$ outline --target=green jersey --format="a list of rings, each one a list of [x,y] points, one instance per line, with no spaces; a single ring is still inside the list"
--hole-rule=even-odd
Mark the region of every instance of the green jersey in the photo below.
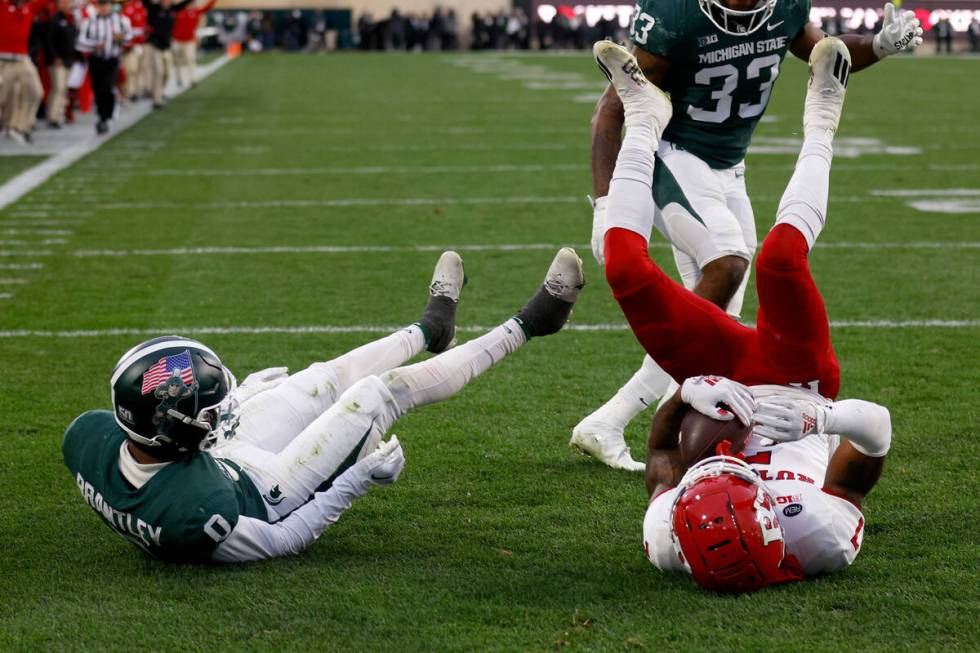
[[[767,105],[783,59],[789,46],[809,23],[810,0],[779,0],[770,19],[752,34],[735,36],[720,31],[701,10],[697,0],[639,0],[631,20],[630,37],[637,47],[668,59],[671,65],[662,85],[672,98],[673,116],[663,135],[664,139],[697,156],[714,169],[730,168],[744,159],[754,130]]]
[[[247,475],[235,464],[226,460],[217,460],[207,453],[195,453],[167,465],[153,475],[145,485],[137,489],[124,478],[119,467],[120,449],[128,438],[109,411],[89,411],[76,418],[65,431],[62,447],[63,457],[86,503],[117,533],[154,557],[171,561],[210,562],[215,549],[234,529],[240,516],[254,517],[267,521],[268,513],[260,493]]]

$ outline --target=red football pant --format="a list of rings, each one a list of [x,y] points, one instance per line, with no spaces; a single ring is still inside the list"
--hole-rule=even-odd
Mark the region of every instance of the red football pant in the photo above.
[[[724,376],[748,385],[773,384],[803,386],[833,400],[839,391],[839,366],[832,347],[825,304],[810,274],[807,258],[808,248],[802,233],[790,225],[779,224],[767,235],[758,257],[756,282],[759,301],[756,329],[737,323],[720,308],[684,288],[669,278],[649,257],[647,241],[637,233],[619,228],[608,229],[605,238],[605,269],[607,280],[637,339],[654,360],[678,382],[690,377],[711,374]]]

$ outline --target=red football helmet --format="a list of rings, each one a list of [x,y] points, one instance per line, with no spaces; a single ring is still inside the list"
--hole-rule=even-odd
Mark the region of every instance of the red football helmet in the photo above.
[[[742,459],[731,456],[720,444],[719,455],[705,459],[690,468],[681,480],[672,510],[672,533],[675,550],[689,568],[696,583],[709,590],[720,592],[749,592],[771,585],[803,580],[802,570],[793,555],[786,556],[783,532],[775,512],[775,502],[770,491],[753,470]]]

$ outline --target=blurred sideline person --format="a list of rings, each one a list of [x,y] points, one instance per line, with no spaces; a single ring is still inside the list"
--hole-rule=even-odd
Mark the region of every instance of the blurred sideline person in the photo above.
[[[46,37],[46,47],[51,85],[48,96],[47,117],[50,127],[59,128],[64,124],[68,97],[68,73],[76,58],[76,42],[78,33],[72,13],[73,4],[72,0],[58,0],[57,5],[58,10],[49,21]]]
[[[124,53],[121,64],[125,72],[125,79],[124,94],[130,101],[134,101],[148,93],[150,87],[149,82],[150,75],[149,71],[150,65],[146,46],[147,12],[141,0],[128,0],[123,4],[122,11],[123,15],[129,19],[132,32],[132,38],[128,47]]]
[[[106,134],[109,130],[109,120],[112,119],[115,108],[115,84],[117,77],[120,59],[125,45],[129,42],[131,35],[129,20],[120,13],[112,12],[112,0],[97,0],[95,15],[83,21],[79,31],[78,44],[79,51],[88,53],[89,70],[99,118],[96,128],[98,134]]]
[[[33,139],[31,134],[36,118],[36,114],[44,93],[38,72],[29,55],[28,44],[34,17],[46,8],[50,0],[14,1],[0,0],[0,126],[11,139],[21,144],[29,143]]]
[[[150,69],[150,83],[152,99],[154,108],[161,108],[164,102],[163,91],[166,82],[167,70],[167,60],[170,56],[174,23],[177,12],[189,5],[194,0],[182,0],[176,3],[171,0],[142,0],[147,12],[147,27],[149,31],[147,39]]]
[[[754,213],[745,185],[745,158],[754,130],[765,111],[786,52],[806,61],[815,45],[826,35],[810,21],[809,2],[792,0],[759,3],[754,0],[706,0],[699,6],[685,0],[641,0],[634,12],[630,32],[640,74],[669,93],[674,106],[673,116],[658,145],[656,175],[649,207],[655,226],[671,245],[677,269],[685,287],[739,319],[757,241]],[[636,416],[672,392],[683,379],[673,379],[648,355],[639,368],[611,399],[574,426],[569,444],[612,467],[642,472],[644,465],[632,459],[623,431]],[[594,201],[592,245],[597,262],[603,265],[603,231],[609,193],[624,122],[623,105],[610,86],[597,103],[590,130]],[[882,29],[874,35],[842,35],[857,72],[899,52],[914,50],[922,41],[922,28],[912,11],[900,11],[890,3],[884,5]]]
[[[214,6],[217,0],[209,0],[205,5],[198,7],[192,5],[180,11],[176,15],[173,31],[173,54],[176,78],[179,86],[184,86],[186,73],[186,84],[192,87],[196,85],[197,30],[201,17],[207,14]]]
[[[579,257],[568,247],[558,252],[537,292],[518,314],[486,334],[453,349],[456,308],[465,279],[461,260],[454,251],[441,255],[430,284],[428,304],[419,323],[287,377],[285,367],[251,374],[239,387],[213,351],[199,342],[171,335],[142,343],[122,356],[111,376],[113,411],[89,411],[76,418],[65,432],[62,448],[65,461],[85,502],[118,534],[155,558],[185,562],[245,562],[301,553],[369,489],[394,483],[403,469],[404,457],[396,436],[382,444],[382,438],[395,421],[414,408],[447,399],[533,337],[557,333],[565,323],[584,281]],[[398,367],[426,349],[439,355],[411,366]]]
[[[646,480],[650,501],[642,528],[646,555],[660,570],[688,572],[700,586],[715,591],[742,592],[839,571],[852,563],[861,548],[865,523],[860,504],[879,480],[892,439],[890,415],[884,407],[858,399],[835,401],[840,387],[840,367],[832,345],[826,307],[809,269],[808,256],[826,223],[834,137],[839,125],[852,58],[843,40],[827,36],[812,49],[803,120],[803,142],[793,174],[780,201],[775,222],[764,240],[757,263],[758,325],[751,329],[730,319],[722,309],[673,281],[649,258],[649,241],[653,225],[649,187],[655,180],[655,150],[673,112],[670,98],[637,72],[636,60],[627,50],[608,41],[595,44],[596,58],[624,104],[626,130],[610,189],[609,219],[604,230],[607,280],[637,339],[660,366],[684,384],[655,416],[648,444]],[[688,405],[715,420],[737,420],[753,429],[743,455],[733,456],[730,448],[719,444],[716,455],[685,468],[679,448],[679,432]]]

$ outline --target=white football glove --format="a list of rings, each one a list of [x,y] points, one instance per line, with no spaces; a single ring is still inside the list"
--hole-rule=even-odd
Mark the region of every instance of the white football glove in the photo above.
[[[591,242],[592,250],[595,259],[600,266],[604,266],[604,238],[606,230],[606,214],[607,196],[603,196],[591,201],[593,208],[592,238]]]
[[[390,485],[397,480],[405,465],[404,454],[397,437],[393,435],[388,442],[381,444],[378,449],[356,463],[338,477],[334,484],[340,483],[349,486],[357,497],[362,497],[374,487]]]
[[[824,432],[827,414],[825,407],[811,401],[777,397],[769,397],[758,402],[753,418],[753,434],[777,442],[788,442],[800,440],[807,436]]]
[[[873,51],[880,60],[901,51],[914,51],[923,41],[922,36],[923,32],[920,22],[915,16],[913,11],[901,11],[889,2],[884,7],[884,15],[881,31],[876,34],[873,39]]]
[[[686,379],[681,387],[681,399],[699,412],[709,417],[727,422],[736,416],[743,425],[751,424],[755,401],[748,388],[740,383],[718,376],[700,376]],[[723,409],[719,404],[727,406],[730,410]]]

